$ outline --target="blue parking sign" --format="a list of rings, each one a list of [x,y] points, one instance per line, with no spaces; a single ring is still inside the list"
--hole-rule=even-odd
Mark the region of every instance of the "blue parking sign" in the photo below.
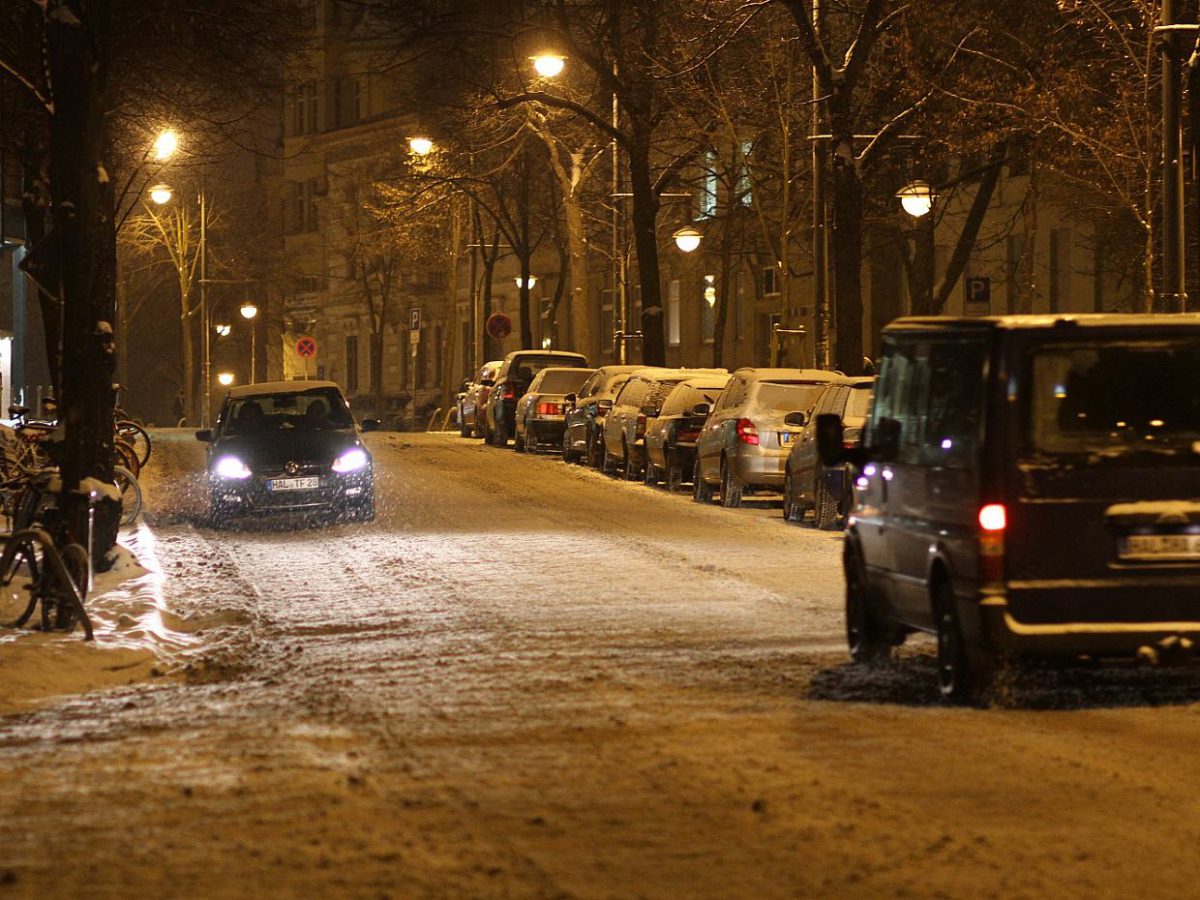
[[[964,311],[966,315],[975,315],[982,316],[991,314],[990,293],[990,277],[973,276],[964,278]]]

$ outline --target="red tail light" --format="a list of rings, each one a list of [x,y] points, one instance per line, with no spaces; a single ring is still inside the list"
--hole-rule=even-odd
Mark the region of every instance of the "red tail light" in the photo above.
[[[537,404],[537,415],[562,415],[562,404],[550,402],[542,402]]]
[[[760,441],[756,426],[750,419],[742,418],[737,421],[736,430],[738,439],[742,442],[751,445],[759,445]]]
[[[511,400],[516,399],[515,390],[515,385],[511,382],[504,382],[501,387],[501,399],[506,400]]]
[[[979,526],[980,580],[982,585],[998,589],[1004,583],[1005,555],[1004,535],[1007,525],[1006,509],[1003,504],[991,503],[984,506],[979,510],[978,519]]]
[[[644,436],[646,421],[646,415],[639,415],[636,420],[636,435],[640,437]]]
[[[686,427],[677,429],[676,438],[679,441],[684,441],[693,442],[698,439],[701,429],[692,427]]]

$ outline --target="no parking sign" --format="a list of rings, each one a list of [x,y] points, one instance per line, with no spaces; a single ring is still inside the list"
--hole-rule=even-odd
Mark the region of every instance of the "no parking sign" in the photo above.
[[[303,336],[298,339],[295,346],[295,351],[300,358],[307,359],[315,357],[317,350],[317,343],[315,339],[309,336]]]

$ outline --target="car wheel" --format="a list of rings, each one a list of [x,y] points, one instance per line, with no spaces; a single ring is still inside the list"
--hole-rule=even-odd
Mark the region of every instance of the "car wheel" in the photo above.
[[[741,506],[742,494],[742,487],[731,471],[727,460],[723,458],[721,465],[719,493],[719,501],[721,506],[727,508],[737,508]]]
[[[647,453],[647,458],[644,465],[643,472],[643,483],[649,486],[656,486],[660,480],[658,468],[650,462]]]
[[[783,519],[787,522],[799,522],[802,517],[799,505],[793,500],[793,482],[791,472],[786,472],[785,477],[783,490],[782,511]]]
[[[711,488],[704,481],[701,474],[701,465],[698,455],[694,465],[693,476],[693,501],[700,503],[706,503],[711,502],[713,493]]]
[[[574,463],[578,458],[578,454],[572,448],[569,434],[564,430],[562,445],[562,459],[565,463],[570,464]]]
[[[603,455],[603,449],[600,441],[593,437],[589,442],[587,446],[587,463],[589,467],[597,470],[602,469],[604,460]]]
[[[861,564],[855,552],[847,552],[844,557],[844,571],[846,587],[845,602],[845,612],[847,643],[851,658],[856,663],[869,665],[883,662],[890,657],[892,644],[884,626],[880,621],[867,585]]]
[[[838,522],[838,512],[836,498],[829,493],[825,486],[819,470],[814,487],[814,525],[821,530],[833,530],[837,528]]]
[[[984,697],[991,683],[991,669],[982,653],[973,654],[963,638],[951,585],[948,579],[942,578],[933,592],[937,627],[937,680],[939,693],[945,700],[956,703],[978,702]]]
[[[600,469],[603,474],[610,475],[615,475],[617,472],[617,459],[608,453],[606,444],[601,437],[600,441],[602,464]]]
[[[667,490],[672,493],[678,492],[682,489],[683,475],[682,470],[674,454],[668,452],[667,459],[667,466],[665,478]]]
[[[460,436],[464,438],[468,438],[472,436],[472,427],[467,424],[461,407],[459,407],[459,412]]]
[[[513,429],[513,442],[514,450],[519,453],[526,451],[526,442],[528,430],[523,435],[514,422]]]

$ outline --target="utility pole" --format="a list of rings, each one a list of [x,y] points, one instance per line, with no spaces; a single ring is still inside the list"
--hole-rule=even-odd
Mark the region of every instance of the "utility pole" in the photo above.
[[[1195,31],[1195,25],[1178,25],[1175,15],[1175,0],[1162,0],[1160,26],[1156,29],[1162,42],[1162,141],[1163,159],[1162,186],[1163,200],[1162,295],[1156,306],[1167,312],[1184,312],[1187,308],[1185,277],[1184,207],[1184,180],[1181,119],[1180,113],[1182,80],[1180,69],[1180,49],[1181,31]]]
[[[818,368],[830,368],[830,335],[831,327],[828,282],[828,240],[826,186],[826,169],[827,145],[820,137],[822,133],[821,124],[822,90],[817,68],[814,64],[811,69],[812,77],[812,101],[811,116],[813,188],[813,274],[814,296],[813,320],[814,324],[814,365]],[[814,31],[820,31],[820,0],[812,0],[812,19]],[[782,279],[788,279],[791,275],[786,269],[779,274]],[[786,263],[787,253],[782,255]]]

